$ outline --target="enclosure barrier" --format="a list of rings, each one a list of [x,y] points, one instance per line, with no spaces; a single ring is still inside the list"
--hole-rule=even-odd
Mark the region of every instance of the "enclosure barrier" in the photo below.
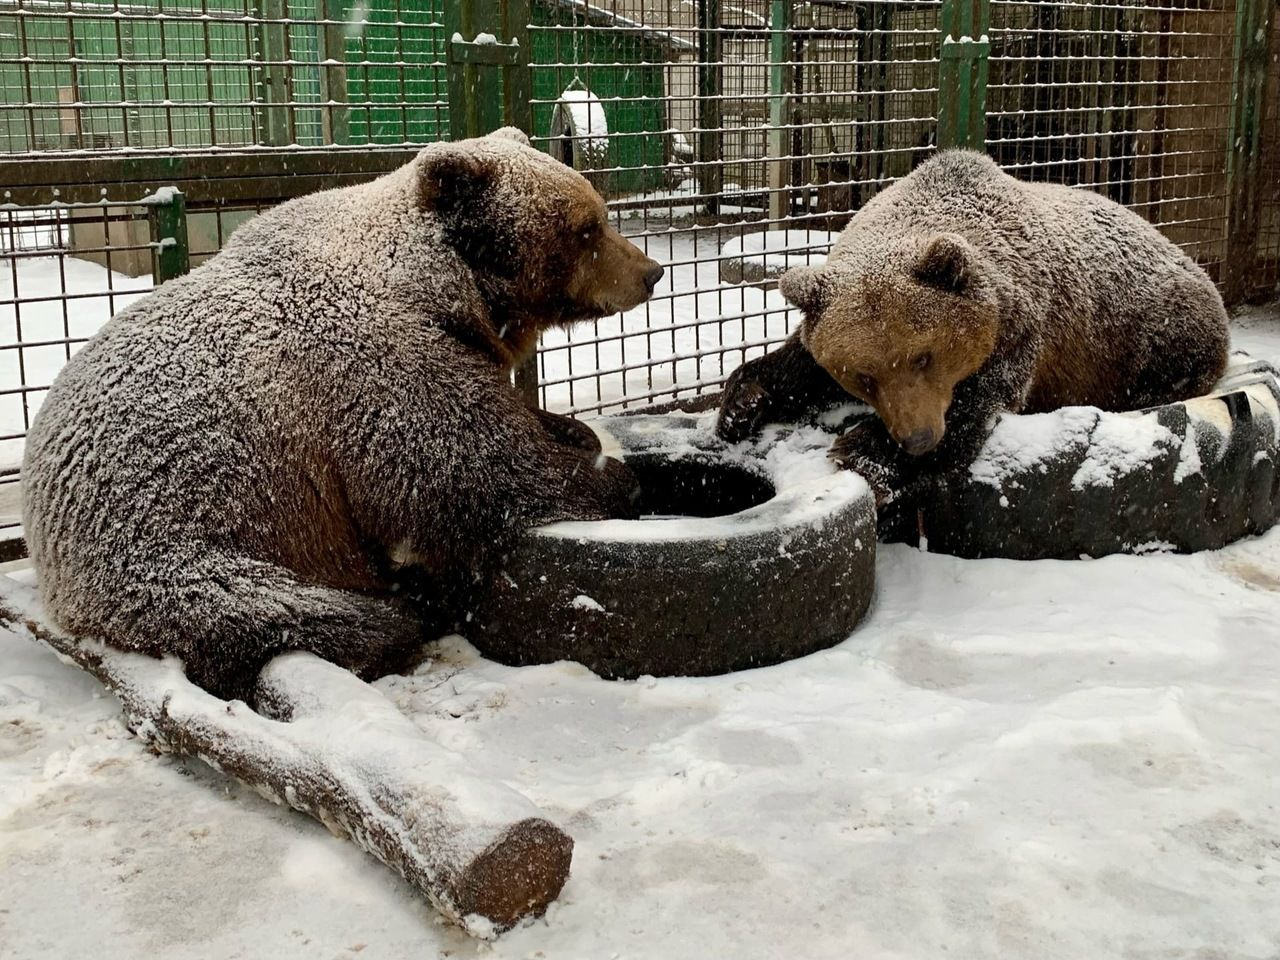
[[[545,335],[535,359],[516,378],[528,397],[550,408],[581,414],[709,401],[730,370],[783,340],[796,322],[773,283],[784,267],[820,258],[853,211],[942,146],[982,147],[1015,176],[1091,188],[1141,212],[1205,267],[1231,304],[1276,297],[1280,282],[1280,18],[1266,0],[363,0],[0,0],[0,265],[10,287],[0,291],[0,416],[0,522],[16,523],[17,473],[23,436],[54,373],[96,326],[152,286],[207,260],[245,218],[296,195],[370,179],[406,162],[422,144],[515,125],[598,186],[619,229],[668,268],[653,299],[628,314]]]

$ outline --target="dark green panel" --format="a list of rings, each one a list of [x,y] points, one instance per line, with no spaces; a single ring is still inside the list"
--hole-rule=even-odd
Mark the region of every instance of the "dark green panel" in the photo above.
[[[582,26],[570,9],[534,2],[532,21],[533,91],[535,101],[553,101],[577,79],[601,101],[611,138],[606,165],[617,170],[607,176],[604,188],[611,196],[631,194],[662,186],[667,153],[663,65],[669,55],[663,44],[626,29],[594,26],[570,31],[538,31],[537,26]],[[554,107],[549,103],[536,103],[532,114],[535,136],[549,136]],[[539,66],[540,64],[582,64],[578,67]]]

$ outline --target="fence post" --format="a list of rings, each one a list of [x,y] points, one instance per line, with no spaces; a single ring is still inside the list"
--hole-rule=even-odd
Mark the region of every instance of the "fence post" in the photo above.
[[[285,16],[284,0],[257,0],[256,11],[259,18],[258,38],[261,61],[261,73],[259,85],[260,116],[259,141],[262,145],[276,146],[289,144],[291,140],[289,129],[292,110],[288,105],[289,98],[287,66],[285,62],[288,56],[287,28],[283,21]]]
[[[445,26],[450,133],[453,140],[482,136],[506,124],[532,134],[532,93],[528,25],[530,17],[530,0],[454,0],[445,4]],[[538,378],[535,352],[514,370],[514,386],[530,406],[538,406]],[[482,34],[492,35],[483,42],[476,40]]]
[[[698,147],[696,157],[698,190],[705,197],[704,206],[708,213],[718,212],[724,172],[721,163],[721,90],[722,68],[721,5],[720,0],[697,0],[698,32]]]
[[[793,0],[772,0],[769,24],[770,36],[769,110],[770,126],[768,137],[768,154],[772,160],[769,166],[769,217],[775,229],[785,229],[784,221],[790,211],[790,194],[788,188],[791,163],[789,159],[791,139],[790,122],[794,72],[791,63],[791,30],[793,19]]]
[[[189,248],[185,199],[180,191],[170,187],[161,189],[141,202],[147,209],[151,241],[153,245],[153,279],[156,286],[176,277],[187,273],[190,269]]]
[[[1257,268],[1257,246],[1259,230],[1259,207],[1258,198],[1261,170],[1261,134],[1267,84],[1268,49],[1274,3],[1269,0],[1237,0],[1233,60],[1232,89],[1226,163],[1227,187],[1227,246],[1224,264],[1223,289],[1225,300],[1231,305],[1246,299],[1253,293],[1249,280]]]
[[[940,53],[937,143],[939,147],[965,147],[981,150],[986,147],[986,96],[989,67],[990,42],[989,38],[990,12],[989,0],[943,0],[940,17],[942,44]]]
[[[346,40],[344,0],[323,0],[323,15],[326,22],[320,33],[323,53],[323,63],[320,73],[321,83],[323,142],[330,144],[345,144],[349,142],[349,115],[346,65]]]

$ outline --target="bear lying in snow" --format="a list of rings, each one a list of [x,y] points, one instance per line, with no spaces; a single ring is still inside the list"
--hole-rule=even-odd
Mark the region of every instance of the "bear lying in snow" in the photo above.
[[[856,396],[879,414],[843,434],[832,447],[832,458],[868,478],[881,504],[913,495],[974,460],[999,411],[1038,412],[1075,404],[1125,411],[1184,399],[1208,391],[1225,369],[1229,339],[1227,314],[1214,284],[1194,262],[1139,216],[1096,194],[1055,185],[1024,183],[1004,174],[986,155],[947,150],[869,202],[848,224],[823,266],[794,268],[779,279],[780,291],[804,313],[798,332],[776,352],[740,366],[727,383],[717,428],[726,440],[742,440],[767,422],[785,420]]]
[[[525,527],[552,521],[634,515],[634,479],[620,463],[602,458],[591,431],[573,421],[526,408],[509,383],[510,369],[534,347],[539,329],[632,308],[649,297],[663,270],[608,226],[603,202],[582,176],[529,147],[523,135],[507,129],[480,140],[428,146],[407,166],[368,184],[311,195],[283,205],[242,227],[217,257],[117,315],[69,362],[49,391],[28,438],[24,467],[25,532],[48,612],[64,629],[127,649],[182,658],[190,679],[218,695],[249,698],[260,666],[282,650],[305,649],[367,677],[393,668],[424,641],[424,629],[448,628],[453,599]],[[395,582],[407,573],[427,592],[423,611],[391,599]]]

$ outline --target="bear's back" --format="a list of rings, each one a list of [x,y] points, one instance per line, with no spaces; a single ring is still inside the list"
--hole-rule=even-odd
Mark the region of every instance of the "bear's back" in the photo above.
[[[69,360],[55,380],[33,423],[24,452],[24,519],[31,550],[56,601],[58,579],[70,581],[129,557],[133,563],[155,556],[195,555],[231,543],[258,542],[270,553],[281,536],[272,518],[291,522],[329,495],[312,465],[333,460],[323,452],[340,440],[355,397],[376,398],[395,381],[420,377],[444,337],[428,316],[397,307],[394,294],[368,281],[353,215],[368,191],[359,189],[306,196],[256,218],[237,231],[222,254],[122,311]],[[57,562],[40,563],[45,552],[57,549]],[[420,272],[420,265],[407,263],[404,272]],[[422,358],[410,368],[406,357]]]
[[[1148,286],[1168,276],[1204,275],[1190,258],[1136,213],[1088,189],[1022,181],[1004,173],[987,155],[965,150],[944,150],[874,198],[855,216],[832,250],[831,261],[853,265],[875,259],[892,263],[905,246],[941,232],[957,233],[988,258],[1014,286],[1033,292],[1030,299],[1047,307],[1069,302],[1088,313],[1095,304],[1108,304],[1127,296],[1135,285]]]

